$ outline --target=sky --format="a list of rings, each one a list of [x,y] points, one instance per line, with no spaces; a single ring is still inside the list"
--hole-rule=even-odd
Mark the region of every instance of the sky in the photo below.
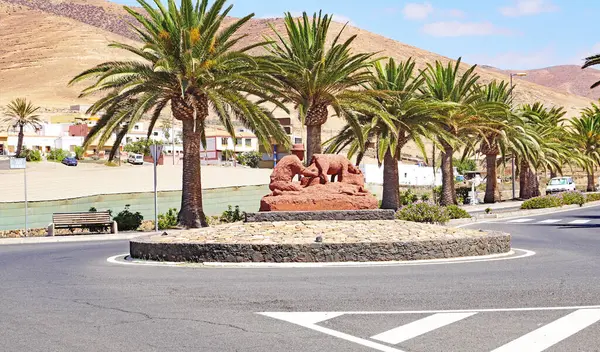
[[[418,1],[374,0],[229,0],[234,6],[231,15],[239,17],[252,13],[258,18],[281,17],[286,10],[299,15],[303,10],[310,13],[321,10],[334,15],[334,20],[344,22],[404,43],[452,58],[462,57],[468,63],[493,66],[503,69],[531,69],[566,64],[582,65],[584,57],[600,52],[600,36],[595,29],[600,11],[600,0],[440,0]],[[120,4],[136,5],[136,0],[112,0]]]

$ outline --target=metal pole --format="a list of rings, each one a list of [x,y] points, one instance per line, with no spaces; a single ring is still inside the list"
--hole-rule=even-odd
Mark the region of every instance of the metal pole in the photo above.
[[[512,151],[511,166],[511,173],[512,193],[512,200],[516,199],[515,180],[516,175],[515,174],[515,159],[514,150]],[[512,105],[513,91],[513,82],[512,77],[513,79],[513,75],[514,74],[510,73],[510,87],[511,103]]]
[[[157,195],[157,164],[158,154],[157,156],[154,160],[154,215],[155,227],[155,231],[158,232],[158,216]]]
[[[27,238],[28,234],[28,210],[27,191],[27,181],[26,166],[24,169],[24,189],[25,209],[25,235]]]
[[[171,126],[172,142],[172,153],[173,165],[175,165],[175,138],[174,121],[174,117],[171,110],[172,126]]]

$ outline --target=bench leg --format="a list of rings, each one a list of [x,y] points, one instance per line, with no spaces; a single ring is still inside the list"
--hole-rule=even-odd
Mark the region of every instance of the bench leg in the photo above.
[[[118,234],[118,225],[116,221],[113,221],[111,228],[111,233],[114,234]]]
[[[54,236],[55,234],[55,230],[54,225],[52,222],[47,228],[47,236]]]

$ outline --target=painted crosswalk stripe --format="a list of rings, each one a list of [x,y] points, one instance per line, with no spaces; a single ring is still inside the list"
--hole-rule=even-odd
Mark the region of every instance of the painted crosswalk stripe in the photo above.
[[[541,221],[538,223],[543,224],[547,224],[559,222],[563,219],[548,219],[546,220]]]
[[[600,321],[600,309],[580,309],[519,338],[508,343],[491,352],[509,352],[516,351],[541,352],[596,322]]]
[[[510,223],[521,223],[528,222],[533,220],[535,219],[517,219],[508,221]]]
[[[585,224],[591,221],[589,220],[574,220],[568,223],[571,224]]]
[[[447,325],[448,325],[476,314],[475,312],[471,313],[440,313],[431,315],[424,318],[396,328],[384,332],[371,337],[372,339],[392,344],[398,344],[402,342],[424,334]]]

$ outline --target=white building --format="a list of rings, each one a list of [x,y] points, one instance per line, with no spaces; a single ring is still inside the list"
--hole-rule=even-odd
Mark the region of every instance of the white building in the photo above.
[[[440,168],[436,168],[435,173],[434,172],[433,167],[409,164],[404,164],[399,162],[399,184],[406,186],[440,186],[442,183],[442,174]],[[364,175],[366,183],[383,184],[383,166],[380,167],[376,164],[362,164],[360,168]],[[457,173],[455,168],[454,174]]]

